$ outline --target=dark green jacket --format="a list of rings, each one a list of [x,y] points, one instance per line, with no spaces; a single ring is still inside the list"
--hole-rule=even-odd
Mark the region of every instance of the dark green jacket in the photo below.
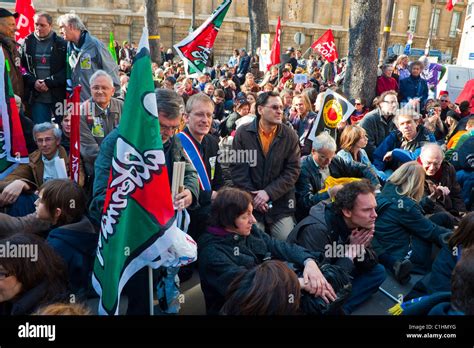
[[[95,165],[95,174],[93,186],[93,191],[89,215],[91,222],[100,227],[100,222],[103,209],[109,176],[112,165],[112,161],[114,154],[114,148],[119,135],[117,126],[102,142]],[[193,198],[193,202],[190,208],[194,208],[198,205],[199,191],[199,185],[196,171],[185,155],[180,141],[178,137],[174,136],[168,141],[172,141],[170,149],[172,162],[186,162],[184,181],[184,186],[191,191]],[[169,177],[172,178],[173,165],[168,170]]]

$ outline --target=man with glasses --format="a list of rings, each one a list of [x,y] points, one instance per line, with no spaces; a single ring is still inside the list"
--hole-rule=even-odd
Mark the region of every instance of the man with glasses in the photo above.
[[[443,152],[441,148],[438,144],[431,143],[423,146],[418,160],[421,164],[426,173],[425,186],[425,196],[430,199],[423,199],[421,203],[425,212],[429,214],[441,212],[448,212],[454,224],[458,223],[460,218],[465,214],[466,210],[461,193],[461,188],[456,178],[456,171],[452,164],[445,160]]]
[[[447,114],[450,110],[454,109],[454,105],[450,102],[450,99],[448,94],[441,94],[439,98],[439,102],[441,106],[441,112],[440,117],[443,122],[447,121],[446,120]]]
[[[21,164],[10,174],[5,179],[0,181],[0,206],[8,207],[6,210],[9,215],[16,216],[23,216],[35,211],[34,202],[36,199],[34,192],[45,182],[52,179],[61,179],[69,176],[69,156],[65,149],[60,145],[61,139],[61,130],[57,128],[51,123],[45,122],[34,126],[33,131],[33,136],[39,149],[29,155],[29,164]],[[81,163],[79,174],[79,183],[82,187],[84,183],[84,172]]]
[[[392,121],[398,106],[397,91],[386,91],[376,100],[377,108],[366,114],[360,122],[359,125],[366,130],[368,141],[367,145],[365,149],[370,160],[373,161],[373,154],[375,150],[391,132],[397,128]]]
[[[186,162],[184,181],[184,190],[174,198],[175,205],[181,209],[195,206],[199,197],[199,185],[196,171],[184,153],[180,139],[175,135],[181,124],[182,115],[184,110],[183,100],[176,92],[166,89],[156,89],[155,92],[159,113],[160,133],[164,150],[170,186],[172,182],[174,162]],[[118,127],[113,129],[107,137],[101,143],[97,159],[94,164],[94,179],[92,199],[90,206],[90,217],[92,222],[99,226],[105,197],[110,170],[114,153],[114,148],[119,135]]]
[[[268,228],[274,238],[285,240],[295,224],[294,215],[296,206],[295,191],[295,184],[300,173],[300,151],[298,137],[294,131],[283,123],[283,103],[278,93],[272,92],[267,92],[259,95],[256,102],[256,110],[257,118],[249,124],[242,125],[237,131],[232,144],[232,149],[237,153],[247,155],[236,157],[236,161],[230,165],[234,185],[249,192],[253,195],[253,206],[258,225],[261,230]],[[244,161],[242,157],[250,159],[254,161]]]
[[[102,70],[97,70],[90,78],[91,93],[92,97],[85,101],[81,106],[81,120],[80,127],[81,155],[84,161],[87,176],[93,176],[94,168],[94,162],[97,157],[100,145],[103,140],[112,130],[118,126],[122,112],[123,102],[118,99],[113,97],[115,91],[112,77],[106,72]]]
[[[181,123],[183,112],[183,99],[175,92],[164,88],[155,90],[160,128],[160,133],[163,145],[170,187],[173,179],[173,167],[175,162],[186,162],[184,177],[184,190],[174,197],[174,205],[180,211],[187,208],[192,209],[198,205],[199,193],[199,186],[197,173],[185,154],[181,141],[176,135]],[[99,229],[106,193],[108,180],[114,154],[114,148],[119,135],[117,127],[101,142],[100,150],[95,165],[95,174],[92,198],[89,210],[89,219]],[[128,297],[128,304],[127,315],[149,315],[148,269],[143,268],[134,275],[124,288],[124,292]],[[154,285],[163,278],[162,268],[154,271]]]
[[[299,221],[308,216],[311,208],[320,202],[332,199],[343,186],[339,184],[331,187],[322,193],[321,190],[325,188],[325,181],[330,176],[334,178],[367,178],[377,189],[380,185],[377,175],[371,168],[365,165],[354,161],[351,163],[346,162],[340,157],[336,155],[337,146],[335,140],[326,132],[322,132],[313,141],[311,154],[301,159],[301,173],[296,184],[297,212],[296,216]]]

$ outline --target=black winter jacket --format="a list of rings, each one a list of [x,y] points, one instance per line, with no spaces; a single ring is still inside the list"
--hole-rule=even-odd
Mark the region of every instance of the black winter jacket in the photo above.
[[[297,219],[299,220],[307,216],[311,207],[324,200],[329,198],[328,190],[322,193],[317,193],[324,188],[321,184],[321,174],[319,169],[316,165],[311,155],[301,158],[301,173],[296,184]],[[335,156],[329,165],[330,175],[335,178],[350,177],[365,178],[371,181],[372,185],[380,185],[376,175],[371,168],[359,163],[353,163],[349,164],[339,157]]]
[[[358,255],[353,261],[346,257],[334,254],[339,249],[337,245],[344,245],[349,244],[349,239],[351,231],[347,226],[342,217],[334,212],[333,204],[322,202],[310,209],[310,215],[297,224],[288,237],[287,241],[290,243],[295,243],[311,251],[321,252],[330,263],[341,267],[350,274],[356,267],[362,270],[371,270],[378,262],[377,256],[371,247],[366,247],[363,257]],[[334,250],[334,242],[336,245],[337,250]]]
[[[49,89],[50,89],[55,102],[63,102],[66,96],[66,66],[67,44],[65,40],[54,32],[53,31],[52,36],[53,41],[50,62],[51,76],[45,79],[45,83]],[[35,94],[35,90],[34,85],[38,78],[35,75],[35,57],[37,40],[32,32],[26,39],[22,47],[22,53],[21,58],[22,66],[27,70],[23,76],[25,88],[25,100],[29,103],[34,102]]]
[[[304,261],[311,257],[319,266],[324,259],[319,252],[311,252],[297,245],[274,239],[254,225],[249,236],[241,236],[232,232],[225,236],[218,236],[208,232],[203,234],[198,243],[199,263],[199,270],[202,290],[204,292],[207,314],[218,314],[225,300],[225,295],[229,285],[241,272],[245,272],[260,264],[266,259],[276,259],[293,263],[297,267],[304,268]]]

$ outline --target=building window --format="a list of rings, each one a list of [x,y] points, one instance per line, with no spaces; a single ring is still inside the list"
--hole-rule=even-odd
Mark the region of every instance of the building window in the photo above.
[[[439,26],[440,9],[437,8],[432,10],[430,22],[430,28],[431,34],[429,31],[428,35],[437,35]]]
[[[408,31],[412,33],[415,33],[417,25],[417,21],[419,8],[418,6],[410,6],[409,18],[408,25]]]
[[[459,28],[459,24],[461,16],[461,13],[459,12],[454,11],[452,17],[449,34],[449,37],[454,38],[456,37],[458,28]]]

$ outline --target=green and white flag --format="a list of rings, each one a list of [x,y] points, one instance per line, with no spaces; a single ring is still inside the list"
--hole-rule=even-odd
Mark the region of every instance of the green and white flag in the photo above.
[[[174,222],[174,214],[164,152],[160,134],[157,105],[152,77],[151,62],[148,41],[148,30],[144,28],[130,78],[128,91],[125,101],[119,129],[119,135],[115,148],[101,223],[101,227],[92,281],[95,290],[100,295],[99,314],[118,314],[120,294],[127,281],[138,271],[147,265],[156,268],[170,259],[169,249],[173,242],[173,234],[181,231],[176,228]]]
[[[115,48],[115,42],[114,35],[112,31],[110,31],[109,38],[109,43],[108,48],[111,55],[115,62],[118,64],[118,60]]]
[[[175,49],[184,62],[186,67],[185,71],[188,76],[192,75],[203,74],[207,65],[216,37],[226,14],[231,5],[232,0],[224,0],[223,2],[202,25],[180,42],[174,46]]]

